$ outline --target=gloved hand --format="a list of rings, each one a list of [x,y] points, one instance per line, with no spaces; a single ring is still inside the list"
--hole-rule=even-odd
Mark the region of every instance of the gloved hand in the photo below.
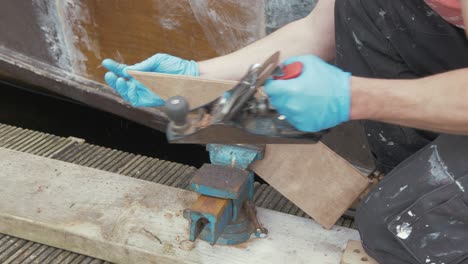
[[[194,61],[184,60],[180,58],[165,54],[157,54],[142,62],[131,66],[118,63],[111,59],[105,59],[101,64],[110,71],[105,74],[105,79],[109,86],[116,90],[122,98],[136,107],[148,107],[161,106],[165,104],[164,100],[162,99],[128,74],[126,70],[132,70],[150,72],[156,72],[160,73],[198,76],[199,74],[198,64]]]
[[[351,103],[350,86],[350,80],[351,74],[343,71],[325,62],[319,58],[311,55],[290,58],[283,63],[287,65],[298,61],[303,63],[304,67],[302,74],[297,78],[289,80],[269,80],[265,86],[265,91],[270,98],[270,101],[280,114],[284,115],[288,121],[300,131],[309,132],[318,132],[325,129],[333,127],[350,119],[350,107]]]

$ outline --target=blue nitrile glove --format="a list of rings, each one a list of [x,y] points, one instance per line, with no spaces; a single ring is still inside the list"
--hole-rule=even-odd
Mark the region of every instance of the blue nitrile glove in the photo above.
[[[318,132],[335,126],[350,119],[350,106],[351,102],[350,87],[350,80],[351,74],[343,71],[325,62],[319,58],[311,55],[290,58],[283,63],[286,65],[296,62],[301,62],[304,66],[302,73],[299,77],[289,80],[269,80],[265,86],[265,91],[270,98],[270,101],[280,114],[284,115],[288,121],[300,131],[309,132]]]
[[[165,104],[164,100],[162,99],[128,74],[126,70],[132,70],[148,72],[156,72],[160,73],[199,76],[198,64],[194,61],[183,60],[183,59],[166,54],[157,54],[140,63],[130,66],[118,63],[111,59],[105,59],[101,64],[110,71],[105,74],[105,79],[109,86],[116,90],[122,98],[136,107],[148,107],[161,106]]]

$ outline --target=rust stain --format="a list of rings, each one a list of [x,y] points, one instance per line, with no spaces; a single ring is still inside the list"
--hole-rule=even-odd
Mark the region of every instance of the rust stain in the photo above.
[[[219,218],[224,211],[227,206],[229,202],[229,200],[225,199],[210,197],[202,195],[198,198],[198,199],[193,205],[191,209],[193,210],[191,211],[199,212],[208,213],[218,218]]]
[[[43,212],[42,211],[42,209],[41,208],[37,208],[36,212],[39,213]]]

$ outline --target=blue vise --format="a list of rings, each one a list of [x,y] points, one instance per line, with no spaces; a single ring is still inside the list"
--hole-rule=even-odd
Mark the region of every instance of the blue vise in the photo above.
[[[253,236],[263,238],[267,236],[267,230],[261,225],[257,219],[255,206],[253,202],[254,192],[254,173],[247,169],[254,162],[263,158],[265,146],[229,145],[212,145],[207,146],[212,164],[204,164],[194,176],[190,183],[190,188],[201,195],[190,209],[184,210],[184,217],[190,221],[190,240],[195,241],[198,237],[212,244],[229,245],[239,244],[248,240]]]

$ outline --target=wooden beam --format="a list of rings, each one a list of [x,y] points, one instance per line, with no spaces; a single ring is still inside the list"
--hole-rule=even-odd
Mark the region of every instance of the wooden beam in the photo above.
[[[342,253],[342,249],[349,239],[359,239],[357,231],[341,227],[325,230],[311,220],[259,208],[259,220],[270,230],[268,239],[256,239],[238,246],[212,246],[200,240],[194,243],[188,241],[188,222],[182,216],[183,209],[190,207],[197,197],[195,193],[136,179],[63,162],[0,148],[0,211],[0,232],[118,263],[254,263],[339,263]]]
[[[252,168],[256,173],[305,212],[326,228],[331,228],[342,215],[368,186],[368,180],[350,164],[322,143],[312,145],[267,145],[265,158],[261,161],[256,162]],[[133,71],[132,76],[144,83],[156,93],[161,94],[168,98],[177,95],[182,96],[197,103],[195,105],[203,105],[222,95],[222,93],[233,86],[232,81],[216,80],[206,80],[193,77],[175,76],[153,73],[143,73]],[[206,88],[196,92],[199,87]]]

